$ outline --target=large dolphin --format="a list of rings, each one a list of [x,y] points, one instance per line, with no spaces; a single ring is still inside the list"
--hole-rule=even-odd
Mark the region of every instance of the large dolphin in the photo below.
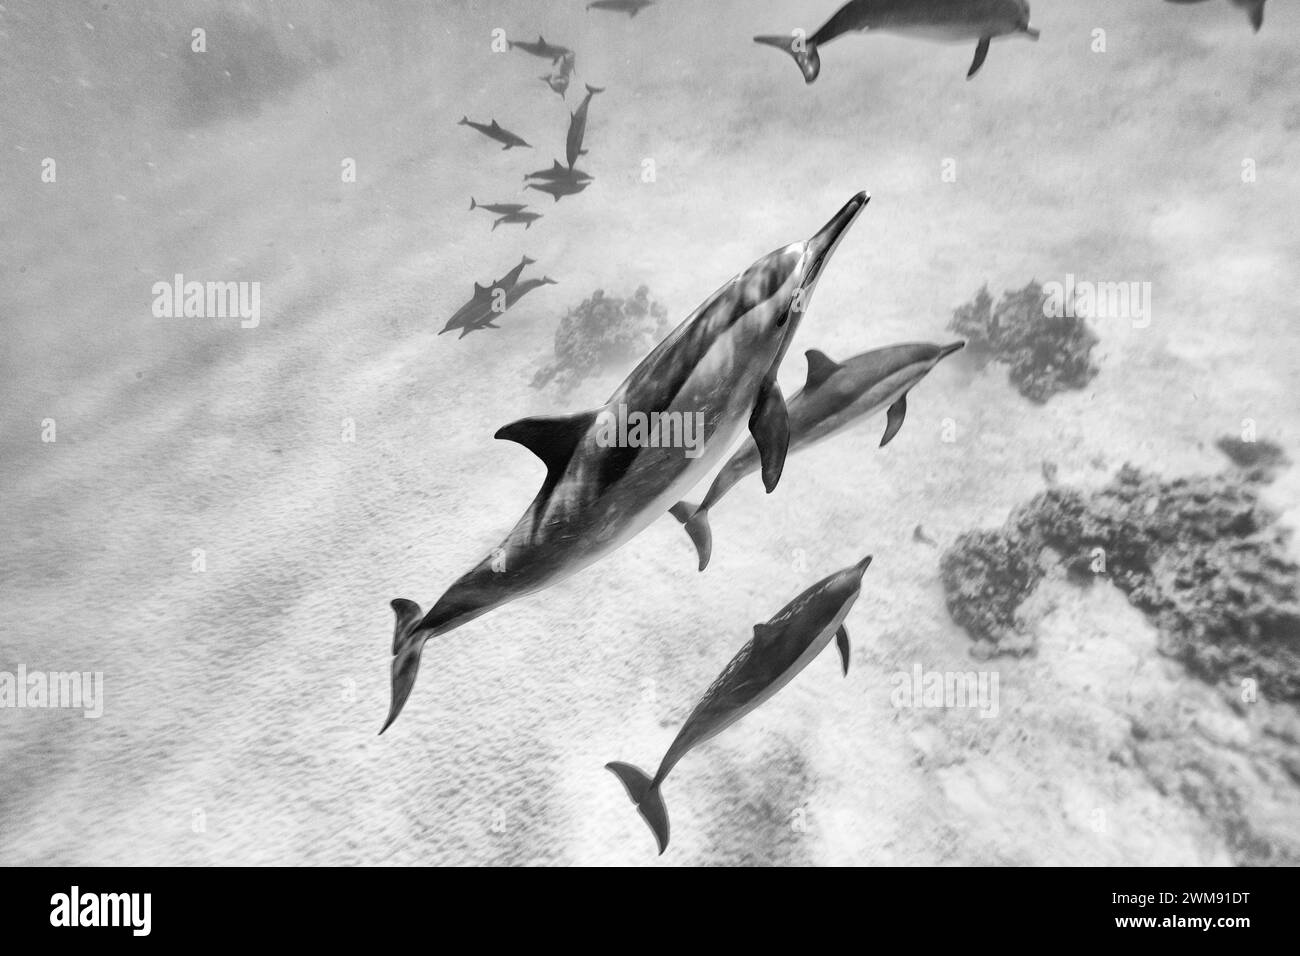
[[[604,88],[599,88],[586,84],[587,94],[578,108],[571,116],[571,120],[566,139],[566,156],[569,169],[573,169],[579,156],[586,152],[583,147],[588,116],[589,105],[593,95],[604,92]]]
[[[489,125],[469,120],[467,116],[463,116],[457,125],[466,125],[476,130],[491,139],[504,144],[503,151],[518,147],[533,148],[529,144],[516,134],[500,126],[494,118]]]
[[[498,225],[507,224],[524,224],[526,229],[530,228],[532,222],[542,218],[542,214],[534,212],[520,211],[516,211],[503,214],[493,222],[492,230],[495,231]]]
[[[819,47],[847,33],[862,31],[876,31],[951,43],[977,41],[976,53],[966,78],[972,78],[986,59],[991,39],[1020,33],[1036,40],[1040,33],[1029,24],[1029,4],[1024,0],[849,0],[809,38],[799,34],[754,36],[755,42],[776,47],[792,56],[809,85],[816,80],[820,71]]]
[[[413,688],[424,643],[499,606],[559,582],[622,546],[661,516],[719,462],[747,426],[761,449],[765,487],[772,489],[779,479],[788,440],[787,411],[775,377],[827,262],[869,199],[865,192],[853,196],[813,237],[767,254],[717,290],[638,364],[603,406],[572,415],[523,419],[500,429],[495,437],[515,441],[535,452],[548,470],[537,496],[499,546],[451,586],[426,615],[415,602],[399,598],[390,603],[397,617],[392,649],[392,701],[384,729],[397,717]],[[702,423],[702,441],[692,449],[610,442],[610,420],[629,411],[682,423],[689,414]]]
[[[767,701],[812,661],[835,638],[845,675],[849,670],[850,644],[844,620],[860,593],[862,577],[871,560],[869,555],[855,565],[828,576],[804,591],[766,623],[755,625],[752,639],[735,655],[698,702],[666,752],[653,778],[632,764],[616,762],[605,764],[619,779],[636,808],[652,830],[662,855],[669,842],[669,822],[660,787],[671,770],[689,751],[712,738]]]
[[[1259,32],[1262,26],[1265,0],[1231,0],[1233,5],[1246,11],[1255,32]],[[1203,2],[1203,0],[1169,0],[1169,2],[1184,4]]]
[[[808,372],[805,387],[789,400],[789,454],[817,443],[882,408],[888,408],[887,426],[879,445],[885,446],[897,433],[905,420],[907,393],[933,369],[940,360],[962,348],[965,343],[960,341],[944,346],[921,343],[909,343],[871,350],[839,363],[817,350],[807,350]],[[719,472],[700,505],[680,501],[670,512],[682,522],[696,547],[702,572],[710,560],[712,539],[708,513],[738,481],[761,466],[754,442],[747,440]]]
[[[471,196],[471,202],[470,211],[477,209],[482,209],[497,215],[507,215],[522,212],[528,208],[528,204],[514,203],[492,203],[478,204],[475,198]]]

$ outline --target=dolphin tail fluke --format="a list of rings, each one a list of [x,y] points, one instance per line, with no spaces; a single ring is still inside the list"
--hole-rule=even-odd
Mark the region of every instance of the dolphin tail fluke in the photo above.
[[[590,84],[585,84],[587,90],[589,94],[593,95],[605,92],[606,88],[596,87]]]
[[[682,524],[696,549],[699,561],[698,568],[701,572],[705,570],[711,557],[711,529],[708,517],[708,510],[686,501],[682,501],[672,507],[669,513]]]
[[[473,211],[477,206],[476,201],[474,197],[471,197],[471,204],[468,210]]]
[[[817,79],[821,67],[820,58],[816,44],[800,35],[763,35],[754,37],[754,42],[774,47],[787,53],[794,59],[802,74],[806,84],[811,84]]]
[[[419,627],[422,617],[421,609],[416,602],[399,598],[390,602],[396,616],[391,675],[392,696],[389,713],[380,733],[381,734],[391,725],[400,713],[414,685],[418,671],[420,655],[425,641],[430,632]]]
[[[665,851],[669,840],[669,824],[666,807],[663,800],[659,785],[640,769],[632,765],[618,762],[611,762],[605,765],[619,779],[639,813],[649,826],[657,842],[660,855]]]
[[[1246,4],[1247,12],[1254,31],[1259,32],[1262,26],[1265,0],[1255,0]]]

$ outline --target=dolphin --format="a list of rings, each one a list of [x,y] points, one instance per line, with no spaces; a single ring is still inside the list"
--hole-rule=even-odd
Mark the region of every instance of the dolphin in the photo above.
[[[1265,0],[1230,0],[1233,5],[1246,11],[1252,25],[1254,32],[1259,32],[1262,26]],[[1203,0],[1169,0],[1169,2],[1184,4],[1203,2]]]
[[[575,58],[574,54],[570,52],[563,55],[553,64],[554,68],[552,72],[539,78],[564,99],[571,80],[572,74],[574,70]]]
[[[515,267],[501,279],[485,285],[475,283],[473,296],[453,314],[439,334],[463,327],[466,323],[479,314],[485,305],[490,308],[492,302],[496,300],[497,290],[503,295],[507,295],[516,284],[524,268],[536,261],[524,255]]]
[[[539,33],[538,40],[534,43],[523,41],[507,41],[510,49],[520,49],[535,56],[547,59],[553,62],[567,55],[573,55],[573,51],[566,47],[547,43]]]
[[[503,128],[493,119],[489,125],[471,121],[464,115],[457,125],[467,125],[491,139],[504,144],[503,149],[508,150],[515,147],[533,148],[527,142],[517,135]]]
[[[471,201],[470,211],[477,209],[482,209],[498,215],[507,215],[522,212],[528,208],[528,204],[507,203],[478,204],[472,196]]]
[[[523,297],[534,289],[544,285],[557,284],[555,280],[545,276],[539,279],[529,279],[515,285],[507,291],[498,306],[495,301],[484,303],[469,317],[461,329],[460,339],[471,333],[489,328],[500,329],[493,323]]]
[[[547,467],[546,478],[531,504],[495,550],[452,584],[426,615],[416,602],[399,598],[390,603],[396,616],[391,665],[392,701],[384,729],[397,718],[413,688],[424,643],[513,600],[562,581],[624,545],[662,515],[719,462],[746,426],[755,436],[762,455],[764,484],[770,491],[779,480],[788,441],[786,407],[775,378],[824,268],[869,199],[865,192],[853,196],[811,239],[790,244],[763,257],[719,288],[641,361],[603,406],[571,415],[526,418],[501,428],[494,437],[518,442],[534,452]],[[610,440],[610,418],[628,409],[645,414],[698,415],[703,440],[690,452],[658,443],[643,447]]]
[[[557,203],[564,196],[575,195],[583,191],[591,185],[592,179],[578,179],[559,179],[551,181],[531,182],[526,185],[524,189],[535,189],[551,195]]]
[[[535,179],[549,181],[571,180],[575,181],[590,181],[594,179],[589,174],[576,168],[570,169],[555,159],[551,168],[536,171],[525,175],[524,180]]]
[[[850,0],[811,36],[806,38],[801,34],[755,36],[753,41],[781,49],[792,56],[809,85],[816,80],[820,71],[819,47],[847,33],[859,31],[875,31],[945,42],[977,41],[976,53],[966,78],[972,78],[984,63],[992,38],[1020,33],[1037,40],[1040,32],[1029,25],[1029,5],[1027,0]]]
[[[814,445],[880,409],[888,408],[887,425],[879,446],[887,445],[903,425],[908,392],[945,357],[961,349],[966,343],[959,341],[943,346],[920,343],[909,343],[871,350],[839,363],[817,350],[806,351],[808,369],[805,387],[789,400],[789,453]],[[700,506],[683,500],[669,511],[683,524],[697,549],[700,572],[708,566],[712,543],[709,512],[739,480],[760,467],[758,449],[747,440],[718,473]]]
[[[653,778],[632,764],[613,762],[604,765],[619,779],[636,808],[652,830],[661,856],[669,843],[669,820],[660,787],[671,770],[689,751],[711,739],[771,698],[835,639],[840,654],[843,673],[848,674],[850,646],[844,620],[860,594],[862,578],[872,559],[869,555],[853,566],[836,572],[808,588],[765,623],[755,625],[752,639],[733,657],[693,709],[666,752]]]
[[[584,142],[590,101],[595,94],[604,92],[604,88],[599,88],[586,84],[587,94],[577,110],[572,113],[566,140],[566,156],[569,168],[572,170],[578,158],[586,152],[582,147]]]
[[[542,218],[542,214],[534,212],[524,212],[520,211],[503,214],[493,222],[492,231],[502,224],[524,224],[526,229],[530,228],[532,222]]]
[[[593,9],[627,13],[630,18],[635,18],[640,11],[653,4],[653,0],[592,0],[587,6],[587,10]]]

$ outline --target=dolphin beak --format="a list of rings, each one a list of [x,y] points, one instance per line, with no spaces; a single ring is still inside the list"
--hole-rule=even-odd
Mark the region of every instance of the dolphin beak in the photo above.
[[[941,347],[936,361],[941,360],[965,347],[965,341],[958,341],[942,347]]]
[[[808,240],[805,253],[806,263],[802,286],[805,290],[810,290],[846,232],[869,201],[870,195],[864,191],[852,197],[818,233]]]
[[[855,569],[858,573],[861,576],[870,565],[872,561],[872,556],[868,555],[861,560],[855,567]]]

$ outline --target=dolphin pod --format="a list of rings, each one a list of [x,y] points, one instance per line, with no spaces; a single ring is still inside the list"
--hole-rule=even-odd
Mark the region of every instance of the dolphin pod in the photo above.
[[[689,751],[711,739],[771,698],[813,660],[835,638],[840,655],[843,672],[847,676],[850,654],[849,636],[843,622],[860,594],[862,578],[872,559],[868,555],[859,563],[828,576],[805,590],[765,623],[755,625],[752,639],[733,657],[693,709],[663,757],[653,778],[632,764],[612,762],[605,765],[620,780],[635,807],[652,830],[661,856],[669,843],[669,821],[661,787],[668,774]]]
[[[882,408],[888,408],[887,426],[879,445],[884,446],[899,432],[905,418],[907,393],[945,357],[961,349],[965,343],[960,341],[944,346],[922,343],[909,343],[871,350],[838,364],[817,349],[806,352],[808,367],[806,385],[789,400],[790,453],[817,443]],[[708,517],[711,509],[734,485],[760,465],[756,446],[747,440],[720,471],[699,506],[683,501],[674,506],[669,512],[683,524],[697,549],[700,571],[705,570],[711,556],[712,538]]]
[[[762,35],[754,37],[755,42],[783,50],[795,60],[807,84],[814,83],[822,68],[818,48],[845,34],[863,31],[881,32],[951,43],[977,41],[976,51],[966,78],[972,78],[984,63],[992,38],[1020,34],[1036,40],[1040,33],[1029,24],[1029,4],[1024,0],[849,0],[809,38],[797,33],[786,36]]]
[[[788,245],[764,256],[719,288],[642,360],[602,407],[566,416],[526,418],[501,428],[494,437],[518,442],[538,455],[548,470],[540,491],[498,548],[454,582],[425,615],[415,601],[399,598],[390,602],[396,618],[392,650],[390,710],[380,734],[394,722],[411,694],[425,643],[507,603],[561,581],[622,546],[661,516],[720,461],[747,426],[759,449],[765,486],[771,491],[779,480],[789,440],[787,411],[776,376],[827,263],[870,198],[865,192],[856,194],[810,239]],[[634,446],[608,441],[609,417],[630,410],[646,414],[701,417],[703,445],[688,456],[683,448]]]
[[[1265,0],[1229,0],[1233,5],[1245,10],[1255,32],[1259,32],[1263,24],[1263,20]],[[1184,4],[1203,2],[1203,0],[1169,0],[1169,2]]]

